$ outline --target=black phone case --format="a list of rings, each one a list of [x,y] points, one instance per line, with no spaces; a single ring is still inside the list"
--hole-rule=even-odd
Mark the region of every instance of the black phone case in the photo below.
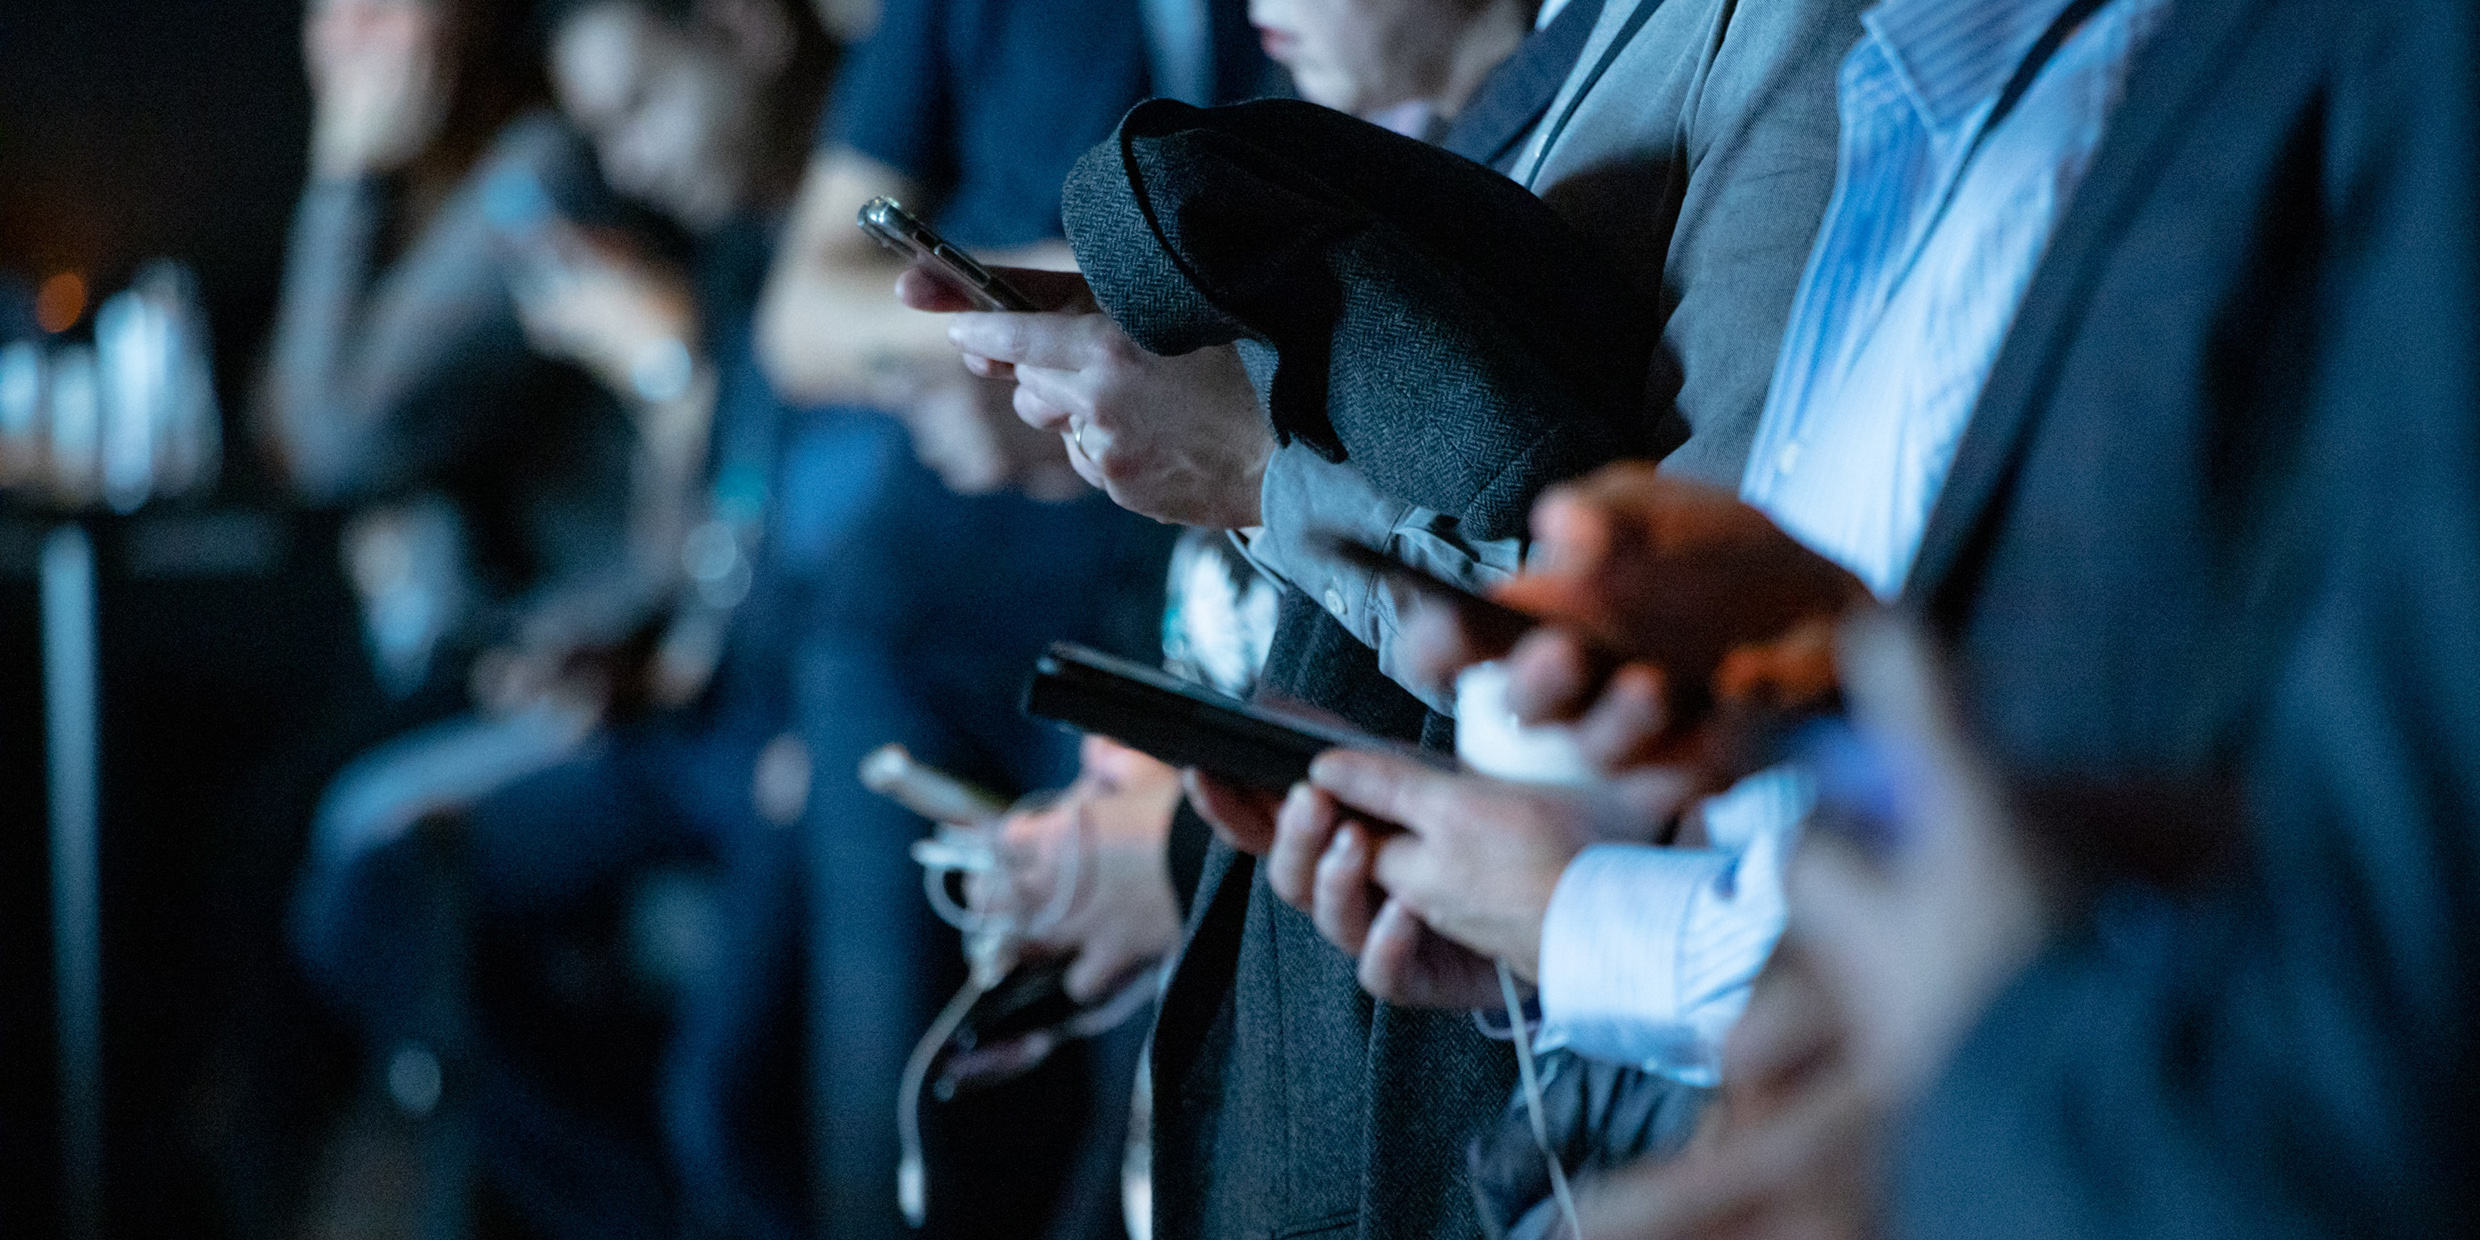
[[[1108,737],[1176,767],[1196,767],[1230,781],[1279,794],[1306,778],[1311,761],[1327,749],[1370,745],[1372,739],[1346,729],[1279,717],[1259,707],[1194,686],[1146,666],[1069,643],[1059,643],[1038,661],[1024,699],[1024,712]]]

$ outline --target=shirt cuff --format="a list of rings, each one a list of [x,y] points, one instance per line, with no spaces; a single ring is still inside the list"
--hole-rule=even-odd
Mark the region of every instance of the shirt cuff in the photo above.
[[[1524,544],[1520,538],[1472,542],[1462,538],[1452,518],[1388,496],[1347,464],[1332,462],[1301,444],[1280,447],[1268,464],[1261,490],[1262,527],[1239,541],[1243,551],[1262,571],[1304,592],[1364,644],[1376,651],[1381,670],[1440,713],[1453,714],[1451,686],[1422,686],[1408,673],[1397,638],[1400,617],[1414,602],[1394,584],[1356,566],[1327,556],[1314,545],[1312,535],[1335,533],[1367,545],[1450,582],[1477,591],[1512,574],[1520,564]]]
[[[1385,496],[1348,466],[1327,461],[1302,444],[1279,448],[1269,460],[1261,487],[1262,526],[1242,543],[1245,554],[1266,573],[1306,593],[1364,644],[1376,647],[1382,635],[1371,603],[1378,583],[1376,575],[1321,554],[1311,545],[1312,534],[1334,532],[1372,546],[1384,546],[1394,525],[1414,506]]]
[[[1545,918],[1539,964],[1544,1046],[1563,1046],[1590,1057],[1634,1064],[1696,1086],[1719,1084],[1723,1045],[1746,1005],[1752,983],[1775,947],[1786,919],[1781,869],[1815,798],[1811,780],[1800,772],[1777,767],[1749,778],[1700,806],[1716,849],[1694,851],[1639,845],[1597,845],[1582,852],[1561,876]]]
[[[1539,976],[1542,1025],[1539,1049],[1564,1048],[1592,1058],[1638,1064],[1676,1076],[1710,1067],[1688,1018],[1680,977],[1681,950],[1700,891],[1726,878],[1735,858],[1721,852],[1615,844],[1588,847],[1569,864],[1553,892],[1542,931]]]

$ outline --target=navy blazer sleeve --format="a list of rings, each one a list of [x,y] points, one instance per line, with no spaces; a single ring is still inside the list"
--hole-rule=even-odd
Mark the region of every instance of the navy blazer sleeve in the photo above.
[[[2201,683],[2152,688],[2240,721],[2223,762],[2240,796],[2237,860],[2197,887],[2121,882],[2002,994],[1915,1117],[1898,1158],[1894,1198],[1904,1234],[1961,1237],[2477,1234],[2480,1044],[2480,198],[2470,153],[2480,149],[2479,45],[2468,4],[2291,1],[2250,12],[2256,41],[2225,64],[2256,88],[2223,91],[2233,110],[2195,115],[2192,125],[2241,128],[2244,100],[2275,107],[2308,65],[2320,80],[2299,90],[2301,122],[2281,151],[2306,193],[2218,225],[2251,230],[2295,282],[2256,292],[2311,305],[2291,337],[2212,342],[2206,356],[2288,355],[2209,377],[2239,416],[2220,418],[2196,484],[2203,536],[2240,549],[2215,565],[2227,623],[2201,630]],[[2243,529],[2221,529],[2241,480],[2256,471],[2280,479]],[[2167,272],[2162,296],[2187,296],[2195,274]],[[2208,158],[2238,142],[2190,146]],[[2100,302],[2090,320],[2130,311]]]

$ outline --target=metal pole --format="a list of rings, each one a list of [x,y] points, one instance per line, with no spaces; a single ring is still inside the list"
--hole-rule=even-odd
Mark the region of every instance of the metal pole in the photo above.
[[[56,529],[43,544],[40,569],[48,756],[61,1167],[61,1215],[68,1240],[95,1240],[101,1233],[103,1140],[99,880],[96,588],[92,544],[84,528],[73,524]]]

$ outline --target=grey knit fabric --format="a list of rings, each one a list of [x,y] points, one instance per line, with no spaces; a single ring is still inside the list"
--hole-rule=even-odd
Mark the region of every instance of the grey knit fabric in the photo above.
[[[1529,192],[1476,163],[1337,112],[1297,101],[1273,100],[1207,109],[1161,99],[1137,106],[1070,174],[1063,206],[1070,241],[1099,302],[1138,345],[1167,356],[1244,339],[1268,345],[1277,359],[1267,396],[1276,431],[1354,465],[1385,492],[1458,518],[1479,538],[1517,533],[1538,490],[1616,457],[1651,454],[1663,448],[1644,409],[1644,375],[1659,332],[1655,306],[1607,257]]]

